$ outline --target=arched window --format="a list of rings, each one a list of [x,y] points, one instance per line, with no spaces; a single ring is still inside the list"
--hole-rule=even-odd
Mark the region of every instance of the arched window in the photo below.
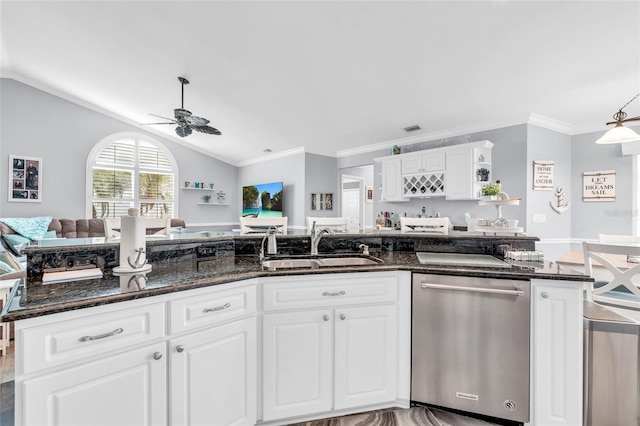
[[[148,137],[136,134],[117,134],[104,139],[93,148],[87,160],[87,217],[99,218],[126,216],[129,208],[135,207],[139,214],[154,218],[167,217],[176,217],[178,213],[176,196],[177,166],[174,158],[164,146]]]

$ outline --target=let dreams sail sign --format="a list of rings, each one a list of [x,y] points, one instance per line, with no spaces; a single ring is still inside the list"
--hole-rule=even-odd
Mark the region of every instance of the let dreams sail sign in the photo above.
[[[605,171],[592,171],[583,173],[583,201],[587,202],[600,201],[615,201],[615,171],[611,170],[607,170]]]

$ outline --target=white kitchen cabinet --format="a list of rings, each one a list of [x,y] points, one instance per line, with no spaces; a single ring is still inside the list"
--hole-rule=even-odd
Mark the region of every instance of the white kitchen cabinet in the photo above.
[[[409,202],[408,198],[403,197],[402,192],[401,158],[388,157],[381,161],[382,174],[381,175],[382,180],[381,185],[381,202]]]
[[[70,311],[16,322],[16,377],[15,426],[36,425],[144,425],[183,424],[249,425],[256,424],[257,366],[256,298],[255,279],[240,282]]]
[[[335,359],[334,378],[335,398],[334,409],[342,409],[392,401],[397,398],[397,317],[395,305],[377,305],[373,306],[344,308],[335,309],[334,315],[335,327]]]
[[[446,153],[446,172],[445,176],[446,186],[446,199],[451,200],[474,200],[480,198],[480,192],[483,186],[488,184],[490,181],[481,181],[477,170],[484,169],[489,173],[487,179],[490,179],[491,165],[491,151],[493,144],[487,141],[467,144],[456,145],[449,148]]]
[[[166,425],[167,371],[166,343],[161,342],[95,361],[77,364],[60,371],[33,377],[16,383],[16,399],[22,403],[16,404],[15,425],[72,425],[95,426],[132,425]]]
[[[251,317],[214,327],[198,332],[173,339],[169,342],[170,352],[171,392],[170,398],[171,414],[171,425],[201,425],[213,423],[223,425],[255,425],[256,418],[256,318]]]
[[[398,329],[398,278],[397,274],[363,273],[301,277],[284,277],[267,279],[262,286],[264,298],[263,337],[263,420],[268,421],[370,405],[395,402],[398,397],[399,346]]]
[[[566,425],[582,425],[583,338],[582,282],[532,280],[532,369],[532,392],[530,424],[541,426]]]
[[[332,380],[331,376],[333,347],[332,341],[333,331],[332,309],[322,309],[297,312],[276,313],[264,314],[263,322],[263,421],[332,410]]]
[[[430,172],[441,171],[445,169],[445,152],[441,150],[437,150],[432,150],[423,151],[413,154],[406,154],[402,157],[401,166],[401,170],[402,174],[415,174],[425,172]]]
[[[375,159],[382,164],[382,194],[381,201],[406,201],[418,197],[426,197],[445,196],[449,200],[478,200],[481,188],[491,180],[491,155],[493,143],[489,141],[474,142],[380,158]],[[486,176],[487,181],[480,180],[482,175]],[[485,169],[483,173],[479,173],[479,169]]]

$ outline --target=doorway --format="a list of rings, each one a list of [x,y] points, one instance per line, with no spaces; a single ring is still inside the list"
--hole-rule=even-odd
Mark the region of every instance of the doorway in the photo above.
[[[347,232],[358,232],[364,229],[364,191],[365,181],[363,177],[342,174],[341,177],[341,216],[348,218]]]

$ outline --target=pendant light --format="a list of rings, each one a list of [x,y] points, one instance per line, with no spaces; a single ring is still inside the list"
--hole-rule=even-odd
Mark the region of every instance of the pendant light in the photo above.
[[[624,106],[620,108],[618,112],[613,115],[614,121],[605,123],[608,125],[615,124],[614,128],[606,132],[600,139],[596,140],[596,144],[608,144],[632,142],[640,141],[640,135],[639,135],[629,127],[624,127],[622,123],[633,121],[640,121],[640,116],[629,118],[627,118],[627,114],[623,111],[624,108],[640,96],[640,92],[628,102]]]

